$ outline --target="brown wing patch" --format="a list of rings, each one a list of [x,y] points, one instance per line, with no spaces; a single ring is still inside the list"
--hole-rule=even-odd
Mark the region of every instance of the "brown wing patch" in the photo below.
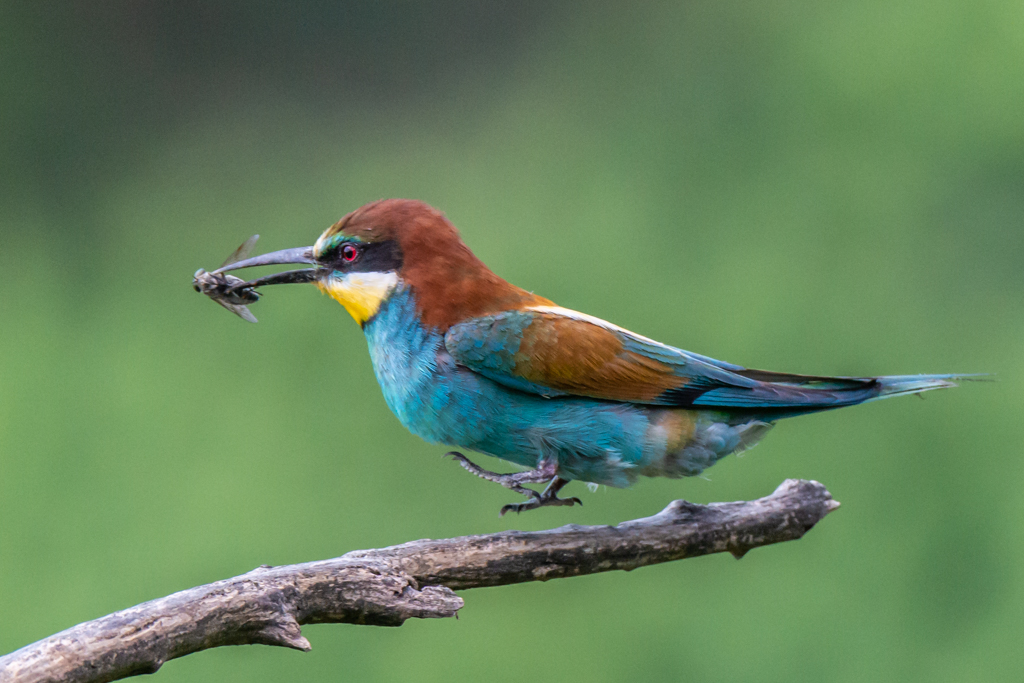
[[[519,349],[514,358],[516,374],[529,381],[567,393],[609,400],[640,402],[652,402],[667,390],[683,386],[686,380],[676,375],[672,366],[623,349],[622,342],[615,333],[592,323],[550,313],[539,313],[536,320],[524,330]]]

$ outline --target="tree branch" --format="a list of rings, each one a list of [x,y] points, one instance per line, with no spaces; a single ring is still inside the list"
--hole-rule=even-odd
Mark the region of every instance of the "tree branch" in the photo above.
[[[348,623],[397,626],[409,618],[454,617],[464,602],[452,591],[620,570],[725,551],[740,557],[754,547],[797,539],[838,506],[824,486],[814,481],[786,480],[772,495],[754,501],[698,505],[677,499],[656,515],[611,526],[567,526],[540,532],[513,531],[440,540],[422,540],[382,549],[355,551],[336,559],[277,567],[261,567],[237,577],[193,588],[79,625],[0,658],[0,682],[39,683],[46,681],[98,683],[156,671],[164,661],[221,645],[266,644],[309,650],[310,646],[299,630],[302,623]]]

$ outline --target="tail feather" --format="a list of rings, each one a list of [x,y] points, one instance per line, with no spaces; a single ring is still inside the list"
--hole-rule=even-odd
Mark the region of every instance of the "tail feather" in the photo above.
[[[758,371],[746,371],[759,383],[753,387],[732,387],[716,388],[701,395],[692,403],[696,407],[744,409],[779,417],[803,414],[863,403],[900,395],[921,393],[926,391],[955,387],[960,380],[976,379],[981,376],[957,374],[866,377],[830,377],[791,375]]]
[[[937,389],[953,388],[958,386],[957,381],[977,377],[973,375],[962,375],[948,374],[946,375],[920,375],[886,376],[876,378],[878,383],[878,395],[868,400],[872,401],[907,394],[916,394]]]

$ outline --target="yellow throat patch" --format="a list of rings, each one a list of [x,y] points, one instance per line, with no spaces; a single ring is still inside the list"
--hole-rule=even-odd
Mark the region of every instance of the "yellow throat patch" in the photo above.
[[[322,292],[326,293],[343,305],[356,322],[362,325],[377,313],[382,302],[387,298],[399,281],[396,272],[348,273],[341,277],[331,277],[324,281],[318,281],[317,286]]]

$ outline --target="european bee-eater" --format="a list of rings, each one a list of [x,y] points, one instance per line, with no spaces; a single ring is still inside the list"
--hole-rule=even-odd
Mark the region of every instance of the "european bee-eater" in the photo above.
[[[365,332],[373,367],[388,405],[405,427],[425,440],[488,454],[530,469],[505,476],[482,470],[459,453],[452,453],[467,470],[529,497],[528,501],[503,507],[501,513],[580,502],[557,494],[571,479],[625,488],[640,476],[693,477],[726,455],[750,448],[781,418],[953,386],[957,375],[834,377],[798,375],[749,369],[662,344],[594,317],[565,308],[502,280],[474,255],[442,213],[419,201],[388,199],[362,206],[327,229],[311,247],[284,250],[231,263],[206,276],[223,278],[224,271],[271,264],[301,263],[311,266],[242,283],[224,280],[223,288],[238,295],[267,284],[310,282],[342,304]],[[529,483],[547,483],[542,494],[523,486]]]

